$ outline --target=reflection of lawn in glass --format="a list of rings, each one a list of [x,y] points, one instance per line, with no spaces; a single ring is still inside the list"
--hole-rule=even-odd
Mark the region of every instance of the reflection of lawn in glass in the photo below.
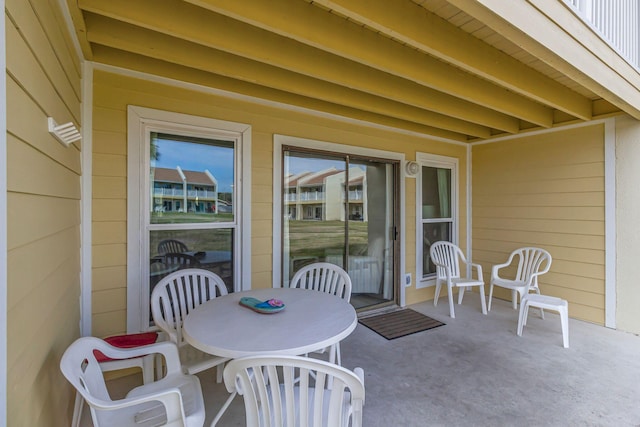
[[[337,253],[343,253],[345,240],[345,223],[342,221],[308,221],[288,220],[290,256],[295,257],[307,256],[324,257],[327,250]],[[357,221],[349,221],[349,253],[352,255],[360,255],[365,254],[368,246],[368,237],[367,222]]]
[[[233,222],[233,214],[229,213],[222,213],[218,214],[214,213],[196,213],[192,212],[186,213],[179,212],[157,213],[151,213],[151,224],[185,223],[219,222]]]
[[[189,250],[194,252],[201,251],[232,251],[232,229],[207,229],[185,230],[155,230],[150,232],[150,256],[153,257],[157,255],[157,248],[160,241],[167,239],[173,239],[178,240],[185,244]]]

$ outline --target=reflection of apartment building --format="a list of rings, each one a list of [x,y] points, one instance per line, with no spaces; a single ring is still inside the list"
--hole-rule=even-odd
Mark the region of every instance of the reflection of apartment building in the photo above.
[[[288,176],[285,180],[285,204],[288,218],[299,220],[345,220],[345,211],[344,206],[348,198],[348,205],[349,219],[366,221],[366,175],[364,170],[357,167],[349,168],[349,183],[345,186],[345,171],[332,168],[316,172],[305,172]]]
[[[207,169],[203,172],[183,170],[178,166],[174,169],[164,168],[155,168],[153,177],[152,204],[154,212],[181,212],[218,213],[218,182]]]

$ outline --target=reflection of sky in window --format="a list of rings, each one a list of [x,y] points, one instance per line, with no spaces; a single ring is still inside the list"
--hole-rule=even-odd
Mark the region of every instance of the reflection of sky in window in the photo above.
[[[202,172],[206,169],[215,177],[218,182],[220,192],[231,192],[233,183],[233,167],[234,163],[233,148],[224,147],[202,144],[157,139],[157,150],[160,158],[156,161],[152,161],[152,166],[166,168],[175,169],[178,165],[184,170],[197,171]]]
[[[346,163],[344,160],[327,159],[317,158],[290,156],[285,157],[285,173],[292,174],[297,174],[303,172],[319,172],[330,168],[334,168],[339,171],[344,171]],[[351,163],[350,167],[358,167],[363,170],[365,170],[365,166]]]

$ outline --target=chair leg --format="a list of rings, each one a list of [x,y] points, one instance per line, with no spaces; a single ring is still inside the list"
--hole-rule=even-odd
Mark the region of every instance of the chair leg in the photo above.
[[[233,392],[228,398],[223,405],[214,418],[214,419],[211,424],[211,427],[215,427],[223,415],[225,411],[226,411],[237,394],[237,392]]]
[[[154,368],[155,354],[150,354],[145,356],[144,355],[142,362],[142,366],[143,384],[147,384],[154,381]]]
[[[480,299],[481,301],[482,312],[485,316],[487,314],[487,310],[485,298],[485,292],[484,285],[480,285],[482,286],[479,286]]]
[[[84,400],[80,393],[76,391],[72,420],[71,427],[79,427],[80,425],[84,403]]]
[[[569,347],[569,342],[568,319],[568,310],[566,306],[562,306],[564,307],[560,307],[558,311],[559,311],[561,320],[562,333],[563,339],[563,345],[564,349]]]
[[[512,305],[514,310],[518,309],[517,308],[517,294],[516,290],[513,290],[511,291],[512,295]]]
[[[527,323],[527,317],[529,314],[529,303],[526,298],[525,298],[520,301],[520,311],[518,314],[518,326],[517,333],[520,338],[522,335],[522,331]]]
[[[222,363],[216,366],[216,381],[217,383],[221,383],[223,381],[223,377],[224,363]]]
[[[459,287],[458,290],[458,304],[461,304],[463,300],[464,294],[466,290],[466,287]]]
[[[544,320],[545,319],[544,314],[544,310],[541,308],[539,308],[541,317]],[[539,296],[540,295],[540,291],[539,288],[536,288],[536,292]]]
[[[450,312],[450,316],[451,318],[455,318],[454,304],[453,295],[453,288],[452,286],[448,286],[448,297]]]
[[[338,366],[342,366],[341,361],[341,354],[340,343],[338,342],[332,346],[334,349],[334,355],[335,353],[334,361]]]
[[[526,299],[522,300],[521,299],[520,308],[518,319],[517,334],[518,336],[522,336],[523,328],[524,325],[526,321],[526,317],[527,305]]]
[[[438,301],[441,288],[441,283],[438,281],[437,280],[436,286],[434,298],[434,307],[438,305],[437,304]]]
[[[492,300],[492,296],[494,284],[492,282],[490,285],[490,289],[488,303],[488,311],[492,310],[491,309]]]
[[[155,378],[158,380],[162,379],[165,375],[164,370],[164,359],[162,355],[160,354],[156,354],[155,357],[155,363],[154,361],[156,374]]]

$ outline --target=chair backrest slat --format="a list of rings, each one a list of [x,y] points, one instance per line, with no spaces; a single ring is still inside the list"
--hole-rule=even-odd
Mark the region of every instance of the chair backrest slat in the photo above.
[[[189,313],[202,304],[215,297],[227,294],[227,289],[222,279],[216,274],[206,270],[198,269],[184,269],[170,274],[159,281],[154,288],[151,297],[151,308],[154,321],[157,326],[169,335],[170,340],[181,346],[185,344],[182,332],[182,325],[185,318]]]
[[[349,426],[360,427],[362,420],[362,407],[364,403],[364,384],[361,378],[353,372],[339,366],[320,360],[295,356],[253,356],[230,361],[224,371],[224,382],[229,392],[236,391],[244,397],[246,414],[247,426]]]
[[[319,262],[302,267],[293,277],[290,283],[290,288],[299,288],[319,291],[339,296],[347,301],[350,301],[352,285],[351,278],[344,269],[334,264],[323,262]]]
[[[166,239],[159,242],[157,249],[159,255],[164,255],[170,253],[179,253],[188,252],[188,248],[186,244],[178,240],[172,239]]]
[[[200,263],[196,257],[192,255],[181,253],[176,253],[172,252],[164,255],[164,263],[168,266],[173,266],[177,269],[190,268],[196,268],[200,267]]]
[[[511,260],[515,257],[518,257],[518,265],[515,280],[528,283],[531,288],[537,288],[538,284],[537,280],[539,275],[546,273],[550,268],[552,262],[552,258],[549,252],[543,249],[534,247],[524,247],[514,250],[511,254],[509,260]]]
[[[443,241],[433,242],[430,248],[430,255],[432,260],[436,267],[436,273],[438,278],[446,278],[446,266],[450,269],[452,279],[461,277],[460,261],[466,265],[466,260],[460,248],[451,242]]]

